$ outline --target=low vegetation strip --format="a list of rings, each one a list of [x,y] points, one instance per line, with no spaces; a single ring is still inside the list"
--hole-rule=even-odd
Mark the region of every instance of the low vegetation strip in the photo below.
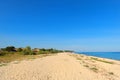
[[[91,59],[102,62],[112,64],[114,64],[114,62],[106,61],[107,60],[102,60],[97,58],[91,57]]]
[[[12,54],[7,55],[3,56],[0,56],[0,64],[3,63],[8,63],[12,61],[18,61],[25,60],[29,60],[33,59],[40,58],[52,55],[54,54],[47,54],[33,55],[23,55],[15,53],[14,55]]]
[[[17,60],[32,59],[41,57],[46,56],[50,55],[48,54],[53,54],[63,52],[71,52],[68,50],[59,50],[51,48],[50,49],[40,48],[42,49],[38,48],[34,48],[33,50],[30,46],[28,46],[24,48],[16,48],[13,46],[8,46],[5,48],[1,48],[0,51],[0,63],[6,63],[16,60]]]

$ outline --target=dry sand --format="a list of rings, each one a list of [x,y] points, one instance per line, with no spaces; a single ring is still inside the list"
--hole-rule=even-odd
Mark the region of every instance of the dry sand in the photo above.
[[[15,62],[10,63],[5,66],[1,66],[0,69],[0,80],[120,80],[120,61],[111,60],[109,59],[97,58],[89,56],[75,54],[69,53],[61,53],[54,55],[45,57],[32,60],[27,61]]]

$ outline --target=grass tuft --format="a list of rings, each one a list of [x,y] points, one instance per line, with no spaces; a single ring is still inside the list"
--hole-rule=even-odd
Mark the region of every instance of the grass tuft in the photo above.
[[[90,68],[92,71],[97,72],[99,70],[95,67]]]
[[[84,67],[90,67],[88,65],[84,65]]]
[[[110,75],[114,75],[114,73],[113,72],[109,72]]]
[[[6,63],[2,63],[1,62],[0,67],[8,65]]]
[[[107,61],[105,60],[101,60],[97,58],[91,57],[91,59],[102,62],[112,64],[114,64],[114,62]]]

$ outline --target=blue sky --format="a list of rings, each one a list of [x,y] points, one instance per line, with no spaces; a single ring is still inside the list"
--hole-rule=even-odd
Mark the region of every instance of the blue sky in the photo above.
[[[24,47],[29,45],[33,48],[37,47],[42,48],[42,47],[47,48],[66,49],[68,49],[80,51],[120,51],[120,1],[118,0],[0,0],[0,47],[4,47],[8,46],[13,45],[17,47]]]

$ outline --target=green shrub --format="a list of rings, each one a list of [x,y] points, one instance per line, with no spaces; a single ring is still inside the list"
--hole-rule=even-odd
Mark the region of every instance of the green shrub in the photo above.
[[[6,53],[5,51],[0,51],[0,56],[4,56]]]
[[[30,53],[26,51],[23,51],[24,56],[25,55],[29,55]]]
[[[36,53],[32,51],[31,50],[30,55],[37,55],[37,53]]]
[[[22,48],[18,48],[17,51],[18,52],[22,52],[24,50]]]
[[[33,54],[31,50],[31,47],[27,46],[28,47],[24,48],[23,53],[25,55],[32,55]]]
[[[38,54],[47,54],[51,52],[48,51],[39,51]]]
[[[14,54],[14,52],[2,51],[0,52],[0,56],[9,55],[10,54]]]

